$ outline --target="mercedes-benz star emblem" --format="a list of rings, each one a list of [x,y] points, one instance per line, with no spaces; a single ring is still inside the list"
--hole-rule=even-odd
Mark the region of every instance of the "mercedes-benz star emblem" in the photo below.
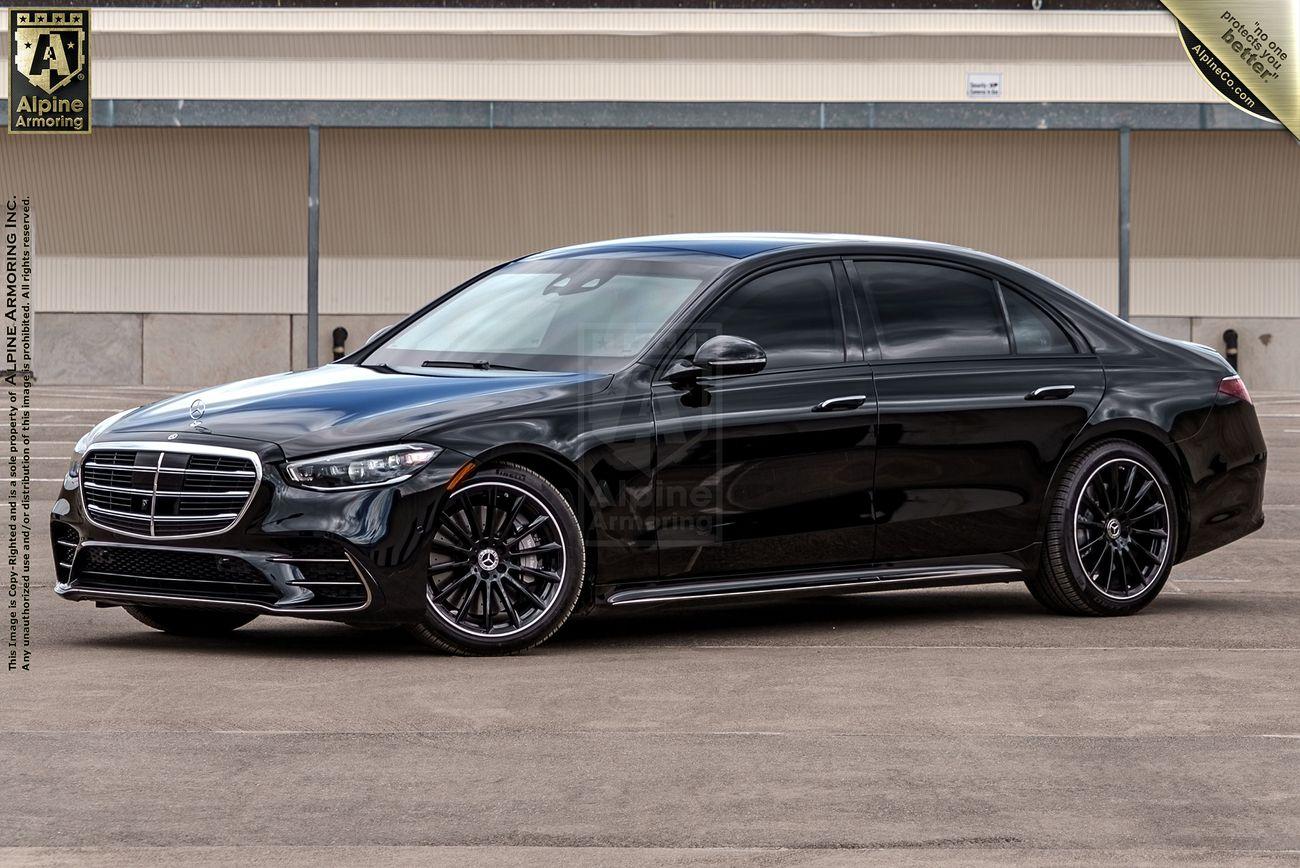
[[[203,400],[197,398],[190,404],[189,416],[195,421],[201,420],[205,412],[206,406]]]

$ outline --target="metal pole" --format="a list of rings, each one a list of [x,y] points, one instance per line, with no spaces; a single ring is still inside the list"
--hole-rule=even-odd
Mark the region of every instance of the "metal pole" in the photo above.
[[[1118,250],[1118,315],[1126,321],[1130,319],[1130,232],[1131,218],[1130,214],[1131,196],[1130,129],[1122,126],[1119,131]]]
[[[319,188],[320,164],[320,127],[312,125],[308,129],[308,194],[307,273],[306,363],[309,368],[315,368],[319,362]]]

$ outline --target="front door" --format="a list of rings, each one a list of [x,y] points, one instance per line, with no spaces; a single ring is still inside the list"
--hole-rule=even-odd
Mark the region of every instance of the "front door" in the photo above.
[[[876,404],[870,369],[863,359],[856,310],[851,304],[842,263],[822,261],[789,266],[761,274],[732,289],[693,326],[672,358],[689,357],[700,343],[717,333],[747,338],[763,346],[769,362],[761,372],[744,375],[703,377],[687,387],[659,381],[653,389],[657,457],[655,491],[661,574],[666,579],[780,572],[802,572],[870,562],[872,555],[870,501]]]
[[[856,262],[854,272],[865,291],[882,357],[873,364],[880,413],[875,483],[876,557],[882,564],[920,558],[967,557],[1021,550],[1038,542],[1043,503],[1061,456],[1101,400],[1105,382],[1100,363],[1071,331],[1025,293],[974,271],[932,263],[872,260]]]

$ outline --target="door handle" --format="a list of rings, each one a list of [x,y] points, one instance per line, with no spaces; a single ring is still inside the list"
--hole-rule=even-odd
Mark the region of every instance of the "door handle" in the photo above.
[[[867,395],[853,395],[834,398],[823,401],[812,408],[813,412],[828,412],[858,409],[867,401]]]
[[[1076,387],[1072,384],[1064,384],[1062,385],[1053,385],[1040,387],[1034,390],[1026,396],[1026,400],[1058,400],[1066,398],[1073,394]]]

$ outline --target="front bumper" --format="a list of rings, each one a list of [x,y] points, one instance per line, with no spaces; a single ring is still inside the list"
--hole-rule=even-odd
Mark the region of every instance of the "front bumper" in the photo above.
[[[419,620],[424,611],[430,531],[448,481],[470,458],[447,449],[412,479],[387,487],[336,492],[310,491],[289,484],[283,475],[284,457],[276,446],[211,435],[186,434],[186,442],[167,441],[162,433],[156,438],[133,438],[159,450],[180,451],[197,442],[255,451],[261,462],[262,475],[241,517],[227,531],[197,538],[142,538],[99,526],[88,518],[78,476],[68,476],[51,513],[51,536],[57,575],[56,594],[66,599],[108,603],[251,610],[267,614],[361,622],[395,623]]]

